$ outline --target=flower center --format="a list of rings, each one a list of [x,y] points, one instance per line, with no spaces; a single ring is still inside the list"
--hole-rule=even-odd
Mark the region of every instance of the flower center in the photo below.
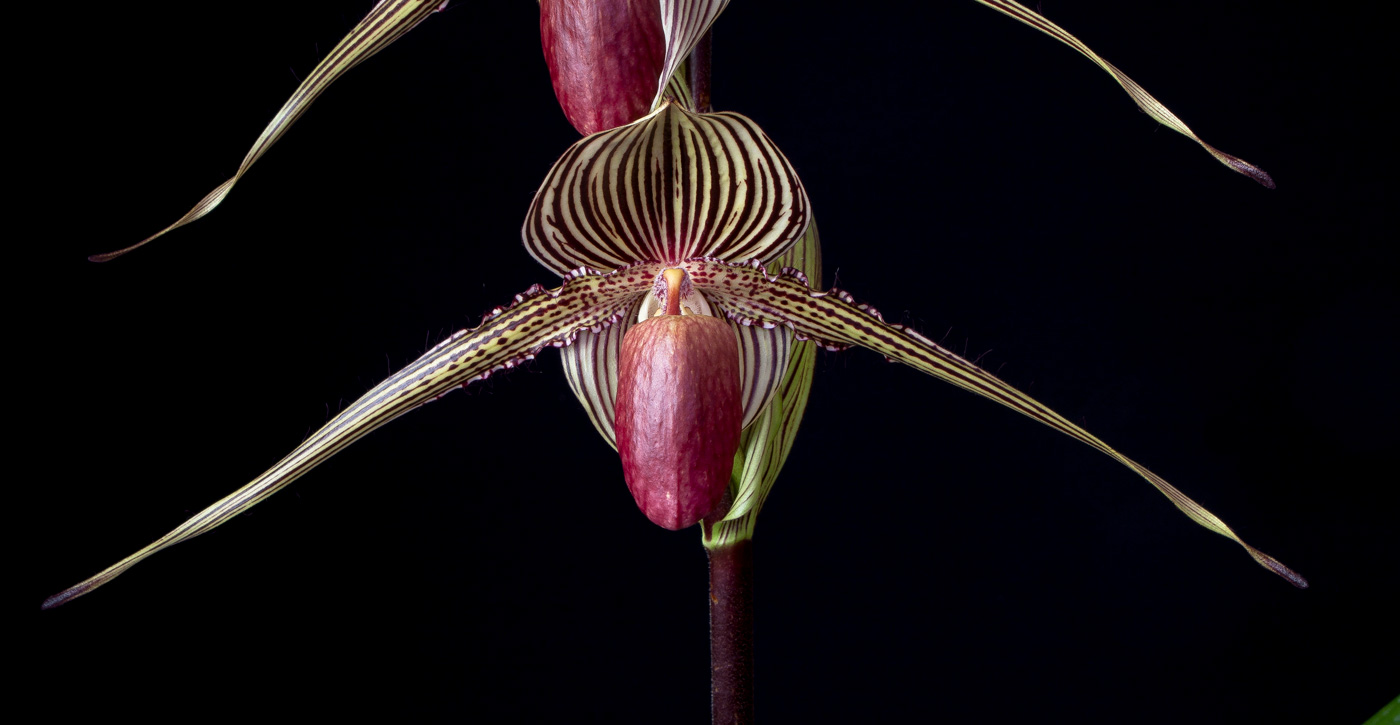
[[[693,290],[686,271],[674,267],[659,274],[648,302],[653,311],[643,310],[643,319],[626,332],[619,353],[619,378],[614,420],[614,430],[626,483],[640,509],[655,523],[669,529],[687,528],[712,512],[719,503],[728,484],[743,422],[738,346],[735,332],[727,321],[712,315],[704,297]]]
[[[651,292],[646,297],[638,312],[637,322],[641,322],[663,315],[696,315],[717,316],[704,296],[694,289],[689,275],[683,268],[669,268],[656,275]],[[672,311],[670,305],[673,299],[677,305],[676,311]]]

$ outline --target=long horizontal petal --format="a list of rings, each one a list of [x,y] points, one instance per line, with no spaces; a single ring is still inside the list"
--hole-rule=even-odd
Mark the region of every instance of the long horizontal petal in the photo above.
[[[848,293],[837,290],[813,292],[802,275],[787,269],[777,277],[769,277],[761,265],[695,260],[684,265],[697,287],[734,317],[745,321],[788,324],[800,338],[811,339],[836,350],[855,345],[867,348],[1008,407],[1105,453],[1143,477],[1195,522],[1242,545],[1257,562],[1301,588],[1307,588],[1306,580],[1273,558],[1243,542],[1224,522],[1155,474],[1044,405],[959,356],[903,326],[886,323],[874,308],[856,304]]]
[[[429,16],[446,6],[448,0],[380,0],[363,20],[352,29],[310,73],[264,129],[243,160],[234,176],[217,187],[177,221],[140,242],[122,249],[89,257],[90,261],[105,262],[130,252],[170,232],[205,216],[220,204],[232,188],[242,177],[309,107],[324,90],[348,70],[391,44]]]
[[[579,270],[559,288],[547,291],[537,285],[519,296],[509,308],[495,308],[476,329],[456,333],[355,401],[278,463],[251,482],[197,514],[160,539],[91,578],[46,600],[44,608],[53,607],[89,592],[110,581],[141,560],[165,548],[207,532],[252,507],[373,430],[415,408],[458,388],[530,359],[546,346],[567,346],[582,329],[599,329],[619,321],[642,292],[651,287],[654,275],[629,275],[626,269],[607,275]]]
[[[1098,55],[1077,38],[1041,15],[1014,0],[976,0],[981,3],[1040,31],[1071,47],[1092,61],[1112,76],[1142,110],[1158,122],[1194,140],[1220,162],[1235,171],[1248,176],[1268,188],[1275,188],[1275,184],[1270,176],[1260,168],[1242,159],[1220,151],[1202,140],[1181,120],[1134,81]]]

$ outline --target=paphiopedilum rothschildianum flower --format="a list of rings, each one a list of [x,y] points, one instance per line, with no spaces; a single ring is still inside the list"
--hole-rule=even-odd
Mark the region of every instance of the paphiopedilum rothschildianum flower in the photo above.
[[[678,70],[728,0],[613,0],[618,27],[587,26],[578,13],[601,3],[543,2],[542,29],[557,95],[572,123],[588,135],[566,151],[546,177],[529,208],[521,234],[533,258],[564,279],[558,288],[533,287],[490,313],[478,327],[456,333],[361,397],[262,475],[142,550],[47,601],[50,607],[91,591],[157,551],[210,530],[269,496],[362,436],[423,403],[531,359],[547,347],[561,348],[569,382],[603,437],[623,454],[628,480],[640,507],[659,524],[678,529],[703,518],[706,544],[716,548],[751,537],[756,517],[789,451],[807,399],[816,348],[864,347],[1011,408],[1107,454],[1147,480],[1194,521],[1243,545],[1257,562],[1302,587],[1307,582],[1280,563],[1241,541],[1223,522],[1156,475],[1049,408],[912,330],[885,322],[877,311],[837,289],[820,291],[820,253],[809,201],[794,168],[754,122],[738,114],[701,112]],[[382,0],[301,85],[247,154],[238,173],[160,235],[208,213],[331,81],[447,4],[441,1]],[[1152,97],[1066,32],[1016,2],[982,2],[1061,40],[1106,69],[1153,118],[1195,139],[1194,135]],[[1218,160],[1271,186],[1262,170],[1201,143]],[[691,368],[667,380],[666,370]]]

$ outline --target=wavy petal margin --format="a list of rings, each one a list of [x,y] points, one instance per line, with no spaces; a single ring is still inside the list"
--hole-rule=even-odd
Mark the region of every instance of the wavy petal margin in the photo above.
[[[373,430],[419,406],[452,391],[529,360],[547,346],[567,347],[582,330],[598,330],[621,321],[639,294],[650,288],[659,267],[641,271],[624,269],[608,274],[578,269],[557,289],[547,290],[537,285],[519,295],[509,308],[496,307],[477,328],[457,332],[355,401],[278,463],[251,482],[197,514],[155,542],[83,582],[47,599],[42,606],[49,609],[88,593],[118,576],[136,563],[161,550],[207,532],[252,507]]]
[[[1305,579],[1275,559],[1245,543],[1225,523],[1164,480],[1042,404],[961,357],[903,326],[887,324],[873,307],[856,304],[849,294],[838,290],[813,292],[802,277],[786,269],[776,277],[769,277],[761,265],[696,260],[684,265],[697,288],[724,308],[731,317],[752,322],[774,322],[792,326],[799,339],[810,339],[833,349],[861,346],[1006,406],[1082,442],[1115,459],[1148,481],[1193,521],[1240,544],[1256,562],[1301,588],[1309,586]]]
[[[235,175],[214,189],[177,221],[134,245],[114,251],[90,256],[89,261],[106,262],[139,248],[168,233],[205,216],[220,204],[232,188],[252,166],[301,116],[323,91],[347,71],[394,42],[432,14],[445,8],[450,0],[379,0],[366,17],[350,31],[310,73],[264,129],[241,163]]]
[[[1087,45],[1046,18],[1014,0],[975,0],[980,3],[1036,29],[1058,40],[1079,52],[1111,75],[1130,96],[1140,109],[1158,122],[1195,141],[1220,162],[1235,171],[1248,176],[1267,188],[1273,189],[1276,185],[1270,176],[1260,168],[1242,159],[1220,151],[1199,138],[1187,125],[1134,81],[1091,50]]]

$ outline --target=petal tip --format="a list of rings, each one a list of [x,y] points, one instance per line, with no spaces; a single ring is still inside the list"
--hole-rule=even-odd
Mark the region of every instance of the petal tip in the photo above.
[[[49,597],[45,599],[41,606],[41,611],[53,609],[79,596],[86,591],[80,586],[70,588]]]
[[[1235,170],[1251,178],[1263,186],[1269,189],[1277,189],[1276,184],[1270,175],[1263,170],[1253,165],[1246,162],[1240,161],[1238,165],[1231,165]]]
[[[1260,564],[1287,580],[1298,589],[1306,589],[1310,587],[1309,582],[1302,576],[1272,557],[1251,548],[1251,552]]]

